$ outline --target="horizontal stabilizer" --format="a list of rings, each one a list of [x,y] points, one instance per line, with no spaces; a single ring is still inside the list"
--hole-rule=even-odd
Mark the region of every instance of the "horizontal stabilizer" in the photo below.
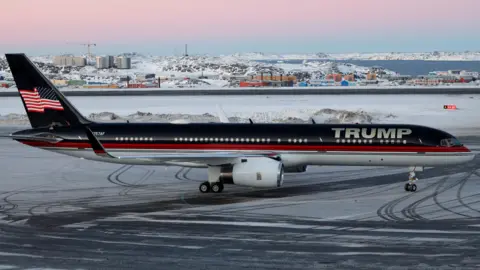
[[[15,140],[24,140],[39,141],[51,143],[57,143],[63,140],[62,138],[56,137],[44,137],[38,136],[18,135],[0,135],[0,138],[9,138]]]

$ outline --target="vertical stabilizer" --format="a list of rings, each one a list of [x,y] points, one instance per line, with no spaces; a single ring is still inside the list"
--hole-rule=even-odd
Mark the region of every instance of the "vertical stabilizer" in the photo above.
[[[29,119],[32,127],[34,128],[54,126],[68,126],[73,125],[86,124],[91,122],[82,116],[79,112],[50,81],[38,69],[24,54],[6,54],[6,58]]]

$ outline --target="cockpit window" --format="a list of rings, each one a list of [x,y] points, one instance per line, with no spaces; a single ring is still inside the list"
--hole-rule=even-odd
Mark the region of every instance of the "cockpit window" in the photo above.
[[[42,134],[38,134],[37,137],[47,138],[52,139],[57,138],[57,136],[50,133],[40,133]]]
[[[440,145],[443,146],[450,147],[459,146],[463,146],[463,145],[458,139],[454,138],[447,138],[449,139],[445,139],[441,140]]]

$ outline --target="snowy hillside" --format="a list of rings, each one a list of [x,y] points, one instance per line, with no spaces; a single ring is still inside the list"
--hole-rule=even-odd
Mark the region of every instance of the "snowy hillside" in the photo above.
[[[406,53],[401,52],[379,53],[354,53],[332,54],[321,53],[303,54],[285,54],[281,55],[275,54],[253,53],[235,54],[234,56],[240,59],[259,60],[287,60],[310,59],[333,60],[414,60],[437,61],[480,61],[480,52],[436,52]]]
[[[117,82],[119,78],[129,76],[134,80],[139,75],[154,74],[158,77],[169,78],[168,82],[162,83],[162,87],[179,86],[183,84],[218,87],[225,87],[230,85],[229,76],[246,76],[272,72],[274,74],[295,75],[300,81],[305,79],[318,78],[330,73],[352,73],[361,79],[365,78],[370,68],[344,63],[336,63],[329,61],[311,61],[300,64],[287,64],[281,63],[269,64],[257,62],[239,55],[221,56],[196,56],[180,57],[174,56],[162,57],[137,54],[131,54],[132,60],[132,69],[117,69],[113,68],[98,70],[93,66],[79,67],[57,67],[52,64],[53,56],[31,57],[35,64],[51,79],[80,80],[110,83]],[[9,78],[9,67],[3,55],[0,59],[0,72],[4,72]],[[186,77],[202,80],[185,80]],[[386,70],[385,73],[390,74],[396,73]]]

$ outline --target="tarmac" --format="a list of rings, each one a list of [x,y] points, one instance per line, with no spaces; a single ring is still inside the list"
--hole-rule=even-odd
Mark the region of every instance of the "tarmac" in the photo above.
[[[370,167],[341,167],[337,166],[311,167],[304,173],[286,175],[284,187],[276,189],[257,189],[228,185],[222,194],[200,194],[198,186],[207,176],[206,170],[173,167],[125,166],[77,159],[22,145],[17,142],[2,138],[0,142],[0,269],[480,269],[480,210],[479,173],[480,158],[462,166],[430,168],[418,174],[417,192],[405,192],[403,187],[408,175],[408,168]],[[480,137],[459,137],[471,149],[480,149]],[[1,135],[12,131],[8,128],[0,128]]]
[[[456,85],[424,86],[409,86],[405,85],[395,86],[380,86],[376,85],[368,86],[340,86],[290,87],[252,87],[218,88],[213,87],[203,88],[125,88],[119,89],[91,88],[87,89],[77,88],[60,88],[65,96],[165,96],[193,96],[214,95],[212,96],[265,95],[271,96],[278,95],[380,95],[384,94],[389,95],[403,95],[407,94],[412,95],[424,94],[431,95],[441,95],[450,94],[454,95],[467,94],[480,94],[480,85],[464,84],[458,84]],[[5,91],[0,91],[0,97],[15,97],[19,95],[17,90],[10,88]]]

